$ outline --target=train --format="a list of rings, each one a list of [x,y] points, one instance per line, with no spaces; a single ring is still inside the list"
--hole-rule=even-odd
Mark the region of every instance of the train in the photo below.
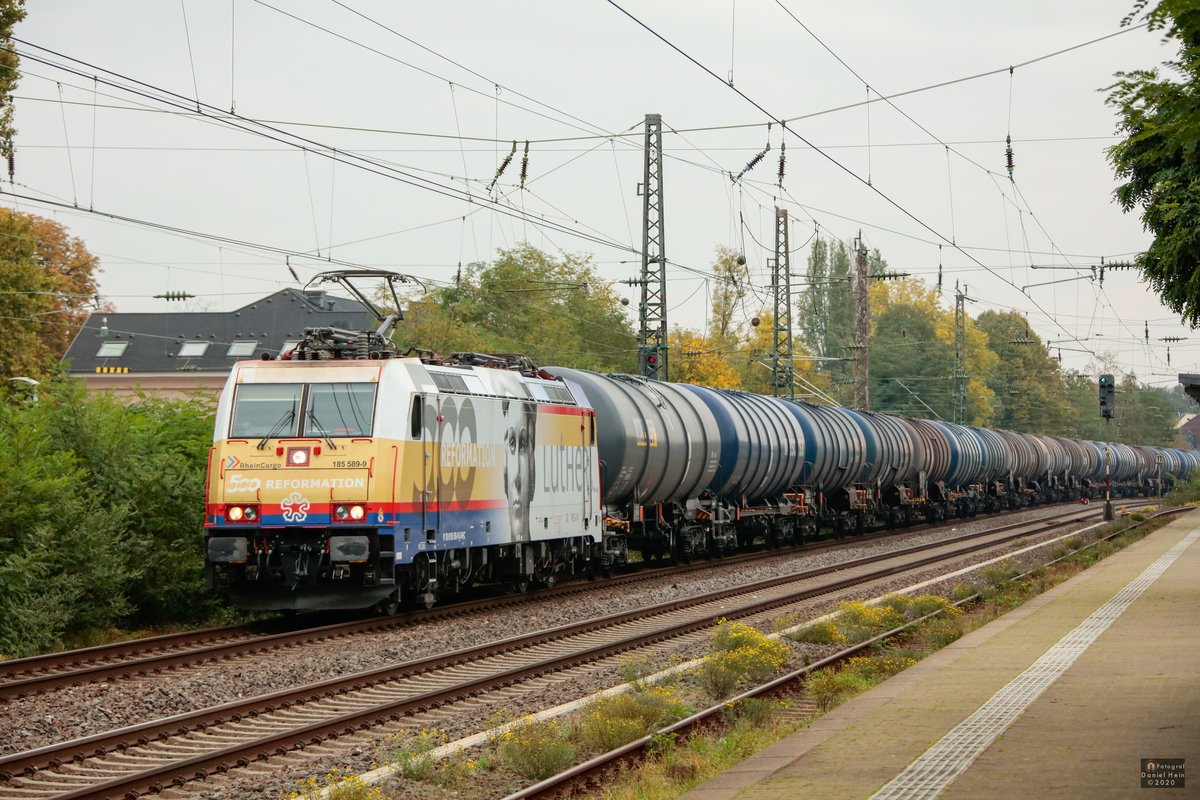
[[[842,536],[881,526],[894,528],[1046,503],[1161,493],[1200,466],[1200,451],[1097,442],[982,428],[624,375],[534,364],[522,356],[466,353],[441,358],[427,352],[399,354],[387,339],[398,318],[373,309],[382,322],[377,332],[309,328],[300,344],[277,357],[236,363],[219,398],[206,482],[204,537],[206,578],[238,607],[250,610],[373,610],[390,614],[406,604],[431,606],[478,584],[503,584],[519,591],[581,573],[600,574],[630,562],[633,552],[646,561],[719,557],[753,545],[794,545],[823,534]],[[349,270],[332,276],[348,282]]]

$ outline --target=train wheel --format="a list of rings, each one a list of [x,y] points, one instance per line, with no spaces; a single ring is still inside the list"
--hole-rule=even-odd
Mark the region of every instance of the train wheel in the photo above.
[[[382,600],[376,605],[375,609],[377,613],[383,616],[392,616],[398,613],[401,604],[399,599],[394,593]]]
[[[514,593],[521,594],[527,593],[530,588],[530,581],[527,576],[523,576],[515,579],[512,583],[512,589]]]

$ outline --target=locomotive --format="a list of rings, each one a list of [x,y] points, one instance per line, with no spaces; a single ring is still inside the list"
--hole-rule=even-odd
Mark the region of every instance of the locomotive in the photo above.
[[[476,583],[550,586],[563,576],[626,564],[635,550],[646,560],[719,556],[760,541],[772,545],[799,543],[826,530],[841,535],[882,524],[890,527],[1104,494],[1107,480],[1115,497],[1159,492],[1200,465],[1198,451],[1101,443],[986,429],[756,395],[561,367],[538,367],[522,356],[460,353],[444,359],[427,352],[401,356],[386,341],[400,315],[385,316],[352,285],[356,277],[384,277],[396,297],[391,273],[340,270],[317,278],[342,282],[382,321],[377,332],[307,329],[304,340],[278,358],[236,363],[219,400],[206,485],[205,549],[207,578],[241,608],[260,610],[369,609],[392,612],[403,602],[433,604]]]

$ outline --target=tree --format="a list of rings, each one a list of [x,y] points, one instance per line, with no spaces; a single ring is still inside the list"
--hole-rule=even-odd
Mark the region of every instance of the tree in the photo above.
[[[456,285],[434,289],[425,295],[409,298],[405,321],[399,324],[395,338],[400,345],[428,349],[441,353],[473,351],[495,354],[510,353],[524,354],[539,364],[560,364],[603,371],[632,372],[635,366],[636,337],[617,294],[610,285],[600,280],[587,257],[565,254],[558,260],[525,243],[500,252],[496,262],[471,264]]]
[[[81,241],[56,222],[42,217],[9,209],[0,209],[0,292],[0,329],[9,344],[5,353],[0,353],[0,369],[10,375],[45,376],[51,365],[63,355],[88,316],[86,308],[92,302],[96,292],[95,273],[99,263]]]
[[[875,320],[875,334],[870,346],[872,381],[871,395],[872,409],[911,416],[953,419],[952,370],[954,348],[938,337],[935,317],[925,308],[910,303],[897,303],[886,308]]]
[[[847,358],[853,354],[848,347],[854,343],[855,301],[853,291],[853,270],[849,250],[843,241],[816,239],[810,249],[805,286],[798,299],[799,337],[807,352],[824,359]],[[851,372],[847,362],[821,361],[818,369],[833,387],[842,387]],[[849,392],[840,392],[835,389],[833,394],[844,403],[853,395]]]
[[[740,387],[745,390],[765,395],[773,394],[773,378],[769,356],[774,347],[774,317],[765,307],[758,312],[759,325],[751,325],[748,335],[731,357],[740,378]],[[802,399],[814,399],[810,386],[823,394],[829,394],[830,382],[824,374],[817,371],[817,362],[811,358],[811,353],[797,337],[793,334],[793,375],[797,384],[796,397]]]
[[[712,268],[715,277],[711,300],[712,315],[709,324],[709,338],[721,345],[727,344],[740,337],[739,326],[734,323],[734,317],[746,294],[749,275],[744,256],[733,249],[721,245],[717,249],[717,259]]]
[[[13,125],[12,93],[16,87],[19,76],[19,59],[12,46],[11,37],[14,25],[25,18],[24,0],[0,0],[0,60],[0,155],[7,164],[13,155],[12,139],[16,132]]]
[[[1137,0],[1130,15],[1122,21],[1125,26],[1142,17],[1149,22],[1149,29],[1179,43],[1178,58],[1163,65],[1174,75],[1161,75],[1158,69],[1142,69],[1116,73],[1118,82],[1107,88],[1107,103],[1118,111],[1118,132],[1125,138],[1108,149],[1108,158],[1120,182],[1114,195],[1126,213],[1140,207],[1144,227],[1155,236],[1147,251],[1137,257],[1135,263],[1165,303],[1194,326],[1200,325],[1200,197],[1195,188],[1200,182],[1200,32],[1200,9],[1193,0],[1160,0],[1146,13],[1149,0]]]
[[[90,393],[59,370],[41,383],[38,402],[31,402],[27,393],[0,383],[0,434],[9,445],[0,454],[0,658],[30,655],[40,651],[91,642],[95,633],[112,627],[199,623],[211,619],[221,603],[203,582],[204,475],[213,430],[212,400],[171,401],[141,398],[137,403],[120,402],[107,395]]]
[[[1015,312],[986,311],[977,317],[976,324],[988,334],[989,348],[999,357],[996,366],[986,378],[987,385],[995,394],[995,415],[992,423],[997,427],[1025,432],[1054,435],[1063,435],[1072,412],[1058,363],[1050,357],[1038,336],[1032,330],[1023,316]]]
[[[948,419],[953,419],[954,327],[954,312],[940,308],[936,291],[915,280],[874,281],[870,289],[873,326],[871,349],[871,370],[873,384],[888,376],[898,378]],[[988,336],[968,317],[966,321],[965,349],[967,372],[965,422],[975,425],[988,425],[992,417],[994,394],[985,381],[997,361],[997,356],[988,347]],[[879,329],[890,309],[913,308],[913,313],[905,312],[902,321],[922,316],[931,320],[936,345],[930,340],[918,345],[905,332],[908,327]],[[912,365],[903,357],[905,349],[925,347],[928,363]],[[906,375],[920,375],[927,386],[914,387],[904,380]],[[914,323],[917,338],[925,335],[924,329]]]
[[[717,345],[712,340],[695,331],[676,327],[669,336],[671,359],[671,382],[692,383],[717,388],[741,388],[740,376],[730,363],[730,348]]]

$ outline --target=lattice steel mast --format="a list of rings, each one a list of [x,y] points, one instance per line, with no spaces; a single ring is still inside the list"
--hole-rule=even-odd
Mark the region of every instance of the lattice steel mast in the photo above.
[[[855,391],[854,406],[866,410],[870,410],[869,382],[870,378],[869,351],[868,344],[870,329],[870,313],[868,287],[868,263],[867,256],[860,232],[855,242],[856,272],[855,288],[856,293],[855,356],[854,369]]]
[[[795,398],[794,377],[794,363],[792,333],[790,265],[788,234],[788,217],[785,209],[777,207],[775,211],[775,255],[773,263],[772,282],[774,301],[774,332],[771,362],[773,374],[773,396],[786,396],[790,399]]]
[[[965,330],[965,302],[972,299],[967,296],[967,286],[960,287],[956,281],[954,332],[954,372],[953,376],[954,394],[954,410],[953,421],[958,424],[965,424],[967,387],[966,335]]]
[[[665,266],[666,262],[662,183],[662,123],[660,114],[647,114],[645,120],[643,202],[643,235],[641,283],[641,301],[639,309],[640,326],[638,344],[639,368],[642,375],[651,379],[669,381],[667,335],[667,318]]]

